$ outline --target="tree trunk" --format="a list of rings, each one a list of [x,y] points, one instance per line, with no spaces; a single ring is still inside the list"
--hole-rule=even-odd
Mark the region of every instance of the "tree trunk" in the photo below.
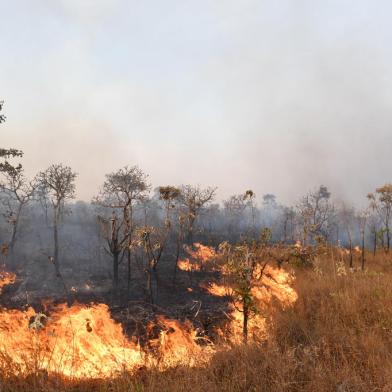
[[[373,247],[373,254],[374,258],[376,256],[377,246],[377,232],[376,228],[374,228],[374,232]]]
[[[118,289],[119,277],[118,273],[119,271],[119,253],[117,252],[113,254],[113,289],[116,293]]]
[[[15,245],[19,223],[21,213],[23,205],[21,204],[19,204],[19,205],[15,219],[15,222],[13,226],[12,234],[9,247],[10,249],[10,253],[12,254]]]
[[[365,268],[365,233],[363,230],[362,235],[362,242],[361,259],[361,266],[363,272]]]
[[[54,226],[53,230],[54,238],[54,263],[57,277],[61,277],[60,270],[59,250],[58,233],[58,227],[59,213],[58,208],[57,206],[54,210]]]
[[[249,314],[249,310],[248,306],[244,300],[243,305],[243,340],[244,344],[247,344],[248,338],[248,324]]]
[[[146,286],[147,293],[149,297],[149,301],[152,305],[154,303],[153,301],[152,284],[152,273],[150,264],[146,270],[147,277]]]
[[[174,268],[173,281],[173,285],[175,284],[176,280],[178,267],[178,263],[180,255],[180,249],[182,236],[180,232],[177,237],[177,242],[175,264]]]
[[[128,266],[127,275],[127,297],[129,298],[130,293],[131,281],[131,252],[129,248],[127,251],[127,261],[128,263],[127,268]]]

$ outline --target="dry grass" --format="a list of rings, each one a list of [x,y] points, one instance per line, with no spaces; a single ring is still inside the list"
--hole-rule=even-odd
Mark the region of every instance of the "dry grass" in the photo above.
[[[179,367],[162,372],[151,370],[141,370],[135,375],[125,374],[112,380],[70,382],[42,373],[35,374],[25,379],[13,379],[9,370],[3,369],[0,391],[60,391],[64,390],[83,391],[262,391],[367,391],[392,391],[392,257],[381,253],[374,260],[369,254],[367,264],[368,270],[364,272],[351,272],[337,263],[337,256],[330,252],[319,261],[316,271],[297,269],[296,289],[300,297],[294,307],[289,309],[275,309],[270,328],[271,339],[263,345],[252,344],[216,354],[208,366],[200,368]]]

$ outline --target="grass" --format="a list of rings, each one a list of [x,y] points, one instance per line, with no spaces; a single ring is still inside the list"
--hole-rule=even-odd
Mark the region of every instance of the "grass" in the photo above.
[[[295,287],[300,298],[292,308],[282,310],[276,304],[270,324],[270,339],[262,345],[250,344],[217,353],[207,366],[195,368],[179,367],[160,372],[153,369],[141,369],[135,375],[123,374],[112,380],[68,381],[56,376],[38,373],[25,378],[13,378],[8,369],[2,369],[0,391],[119,391],[174,391],[228,391],[329,391],[346,392],[392,391],[392,256],[380,252],[375,259],[367,254],[367,271],[351,271],[340,263],[336,253],[331,250],[318,261],[316,269],[303,269],[296,267]]]

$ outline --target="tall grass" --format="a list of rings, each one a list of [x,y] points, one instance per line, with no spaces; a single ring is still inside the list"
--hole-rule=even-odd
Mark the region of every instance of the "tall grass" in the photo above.
[[[295,286],[300,298],[292,308],[280,309],[277,303],[273,309],[270,324],[270,339],[261,345],[250,342],[247,346],[239,346],[217,353],[207,366],[193,368],[178,367],[162,372],[152,369],[142,369],[134,374],[122,374],[115,379],[103,380],[68,381],[55,376],[37,372],[25,378],[13,378],[8,368],[2,369],[0,391],[61,391],[65,390],[82,391],[226,391],[328,391],[347,392],[392,391],[392,255],[378,254],[376,258],[367,255],[366,271],[350,271],[334,252],[330,251],[320,259],[315,269],[305,269],[297,268]]]

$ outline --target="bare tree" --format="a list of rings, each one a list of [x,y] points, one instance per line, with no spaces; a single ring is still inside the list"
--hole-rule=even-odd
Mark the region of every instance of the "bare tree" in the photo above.
[[[243,214],[246,208],[246,203],[244,199],[244,195],[240,194],[241,195],[233,195],[228,199],[223,201],[224,210],[228,220],[227,228],[229,237],[231,240],[235,232],[239,231],[240,224],[242,217],[243,219]]]
[[[373,247],[372,245],[373,251],[373,257],[377,256],[376,255],[377,249],[379,243],[380,237],[383,237],[385,231],[381,228],[380,230],[380,224],[381,226],[382,222],[380,222],[380,217],[377,212],[376,212],[370,207],[369,215],[368,220],[368,224],[372,237]]]
[[[365,268],[365,238],[366,230],[367,220],[369,216],[369,211],[367,210],[362,210],[357,216],[357,218],[359,229],[361,241],[361,268],[363,272]]]
[[[12,165],[8,160],[10,158],[17,157],[21,157],[23,156],[23,152],[19,150],[15,149],[8,149],[0,148],[0,159],[2,159],[2,161],[0,161],[0,173],[16,174],[17,172],[21,170],[22,167],[20,163],[16,166]],[[0,120],[0,124],[6,121],[6,116],[0,113]],[[0,100],[0,112],[2,111],[3,106],[4,102]]]
[[[353,269],[353,229],[355,218],[355,212],[354,208],[352,208],[348,207],[345,203],[343,203],[339,214],[348,240],[349,246],[349,267]]]
[[[295,212],[293,207],[283,207],[283,243],[285,244],[289,241],[294,242],[295,222]]]
[[[384,230],[386,237],[386,250],[388,253],[390,249],[391,235],[390,225],[392,214],[392,184],[387,183],[381,187],[376,189],[375,193],[369,193],[367,197],[370,201],[370,206],[372,210],[376,211],[379,215],[383,222]]]
[[[180,197],[181,203],[185,210],[187,215],[187,224],[188,233],[187,237],[188,243],[193,244],[194,230],[195,223],[200,212],[206,205],[214,199],[217,188],[211,187],[204,188],[204,189],[199,186],[184,185],[180,187],[181,193]]]
[[[13,251],[17,237],[21,215],[24,208],[33,198],[36,186],[35,182],[30,182],[24,177],[23,169],[3,172],[3,179],[0,183],[0,189],[4,195],[2,201],[6,209],[5,213],[7,220],[11,225],[12,229],[11,236],[9,243],[9,248],[11,255]]]
[[[334,207],[330,200],[330,195],[331,195],[326,186],[321,185],[316,191],[312,191],[305,195],[297,206],[297,210],[301,221],[303,235],[302,242],[306,245],[309,239],[313,239],[317,236],[325,236],[325,227],[329,217],[334,211]]]
[[[247,190],[243,196],[244,201],[245,201],[247,206],[249,209],[251,222],[249,226],[249,230],[248,236],[252,236],[254,239],[256,236],[256,209],[255,202],[256,194],[251,190]]]
[[[53,210],[53,227],[54,249],[53,262],[55,266],[57,276],[61,277],[60,269],[59,248],[59,236],[58,234],[59,226],[64,215],[66,202],[75,197],[75,181],[77,174],[69,167],[62,164],[54,164],[44,171],[39,173],[36,178],[37,187],[41,196],[48,199]]]
[[[115,219],[112,223],[112,227],[110,240],[114,248],[109,244],[113,258],[113,269],[114,273],[113,280],[115,290],[118,286],[118,265],[119,261],[118,252],[118,246],[122,247],[126,254],[127,258],[127,282],[128,296],[130,291],[131,275],[131,258],[133,234],[135,229],[134,220],[134,211],[135,203],[145,198],[149,194],[150,186],[147,181],[148,176],[137,166],[130,167],[126,166],[114,172],[106,175],[106,179],[98,196],[93,199],[93,202],[108,209],[121,211],[121,218],[114,212]]]

